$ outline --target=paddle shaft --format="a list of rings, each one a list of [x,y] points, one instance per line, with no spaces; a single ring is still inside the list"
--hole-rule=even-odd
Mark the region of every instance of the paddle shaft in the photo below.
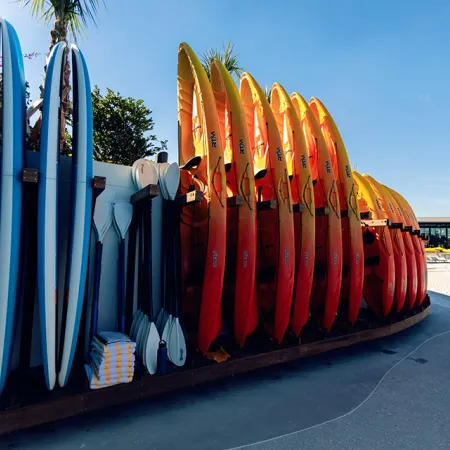
[[[95,253],[94,280],[94,292],[92,304],[91,320],[90,335],[90,341],[92,341],[96,334],[98,330],[98,323],[99,301],[100,290],[101,274],[102,255],[103,249],[103,244],[100,240],[96,242]]]
[[[119,330],[121,333],[125,333],[125,309],[126,287],[125,256],[125,240],[124,238],[119,241],[119,249],[118,272],[118,309],[119,307],[118,314]]]

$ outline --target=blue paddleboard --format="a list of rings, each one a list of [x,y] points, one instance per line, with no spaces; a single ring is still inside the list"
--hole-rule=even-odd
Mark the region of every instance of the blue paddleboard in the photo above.
[[[13,346],[13,334],[15,321],[17,288],[19,265],[21,218],[22,185],[21,181],[25,140],[26,109],[25,94],[25,83],[22,52],[17,35],[13,27],[5,20],[0,20],[2,51],[3,98],[2,131],[3,138],[1,156],[0,203],[0,394],[3,390],[8,373]]]
[[[60,143],[60,113],[62,78],[66,43],[60,42],[51,51],[48,62],[44,90],[40,144],[40,167],[38,193],[38,241],[37,250],[38,254],[37,283],[41,336],[42,356],[47,387],[50,391],[54,388],[56,380],[56,334],[57,294],[58,232],[58,182]]]
[[[63,347],[61,365],[58,377],[59,386],[64,387],[67,383],[73,362],[83,306],[88,263],[91,224],[92,206],[93,150],[93,121],[91,91],[88,71],[83,55],[76,46],[72,44],[73,96],[73,147],[72,170],[72,196],[71,203],[72,211],[66,277],[66,286],[62,336],[63,336]]]

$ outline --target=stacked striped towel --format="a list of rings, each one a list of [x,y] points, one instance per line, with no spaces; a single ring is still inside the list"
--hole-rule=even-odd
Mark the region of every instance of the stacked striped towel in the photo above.
[[[91,345],[91,363],[85,365],[85,369],[90,385],[90,389],[98,389],[118,384],[131,382],[134,374],[135,356],[134,355],[136,344],[129,339],[126,335],[116,332],[99,332],[95,337]]]

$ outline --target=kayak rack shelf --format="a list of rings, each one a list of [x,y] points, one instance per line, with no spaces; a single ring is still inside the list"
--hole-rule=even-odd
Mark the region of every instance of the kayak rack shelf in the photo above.
[[[385,322],[375,327],[355,331],[350,330],[329,338],[322,337],[315,341],[299,344],[295,343],[266,352],[234,357],[228,361],[219,364],[201,359],[204,363],[197,367],[182,367],[165,376],[145,375],[130,383],[97,390],[88,390],[85,385],[78,393],[66,388],[42,393],[31,403],[19,402],[20,393],[9,393],[10,405],[0,410],[0,434],[16,431],[113,406],[152,397],[258,369],[271,366],[389,336],[411,327],[426,318],[430,311],[430,303],[428,295],[420,308],[398,316],[391,323]],[[16,389],[13,385],[10,390]],[[195,366],[195,361],[190,365]],[[12,373],[10,378],[15,378]]]

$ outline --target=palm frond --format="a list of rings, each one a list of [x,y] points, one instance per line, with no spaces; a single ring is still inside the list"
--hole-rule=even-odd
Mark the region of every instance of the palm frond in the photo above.
[[[43,20],[47,24],[56,19],[63,20],[67,25],[68,30],[72,37],[76,40],[79,33],[83,32],[88,23],[91,22],[96,26],[96,21],[100,6],[106,6],[105,0],[18,0],[21,7],[29,7],[31,15],[39,20]]]
[[[223,45],[223,50],[214,49],[210,49],[204,52],[201,56],[201,61],[204,68],[210,80],[211,75],[210,71],[211,63],[212,59],[216,58],[222,62],[229,73],[233,75],[238,79],[239,79],[243,71],[243,67],[240,67],[239,62],[238,55],[233,53],[234,45],[229,41],[227,45]]]

